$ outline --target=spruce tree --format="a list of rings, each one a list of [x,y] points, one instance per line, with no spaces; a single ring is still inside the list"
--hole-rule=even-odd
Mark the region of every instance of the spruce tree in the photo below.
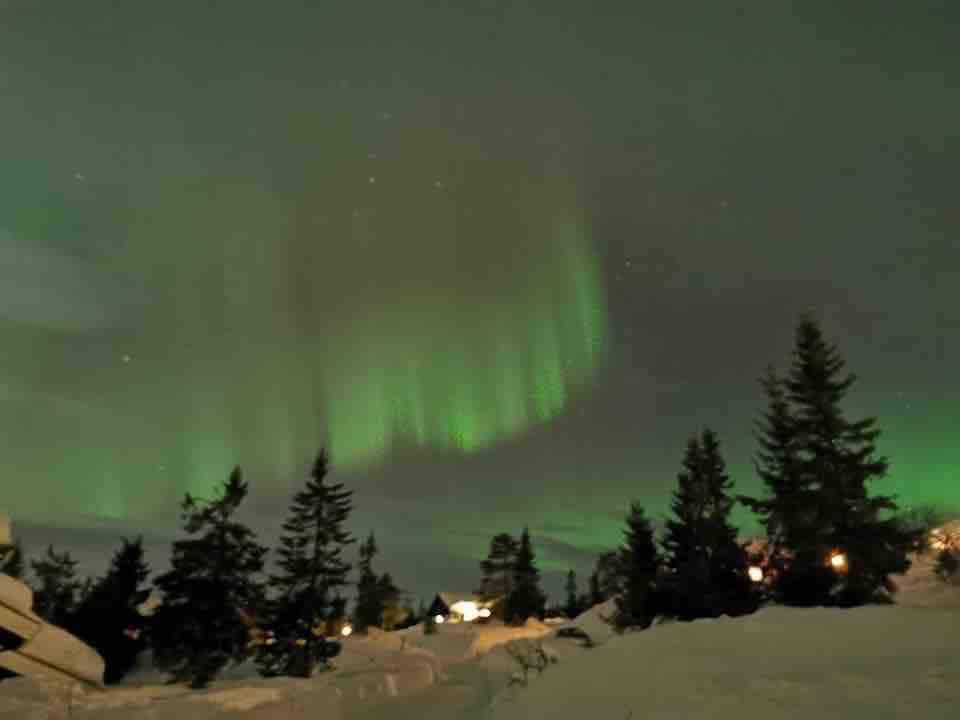
[[[384,630],[391,631],[397,628],[407,614],[401,604],[402,596],[402,591],[395,583],[390,573],[386,572],[378,578],[377,587],[379,600],[383,609],[381,626]]]
[[[34,596],[33,612],[55,625],[67,626],[76,607],[81,584],[76,578],[76,569],[77,561],[73,560],[68,550],[58,555],[51,544],[44,559],[30,562],[38,583]]]
[[[797,423],[789,404],[784,381],[771,366],[760,381],[768,402],[768,409],[757,427],[756,437],[760,447],[754,462],[756,471],[766,490],[766,497],[762,499],[740,496],[740,502],[757,514],[766,531],[771,557],[779,566],[782,551],[797,544],[794,537],[812,519],[802,510],[809,506],[809,489],[804,486],[800,469]]]
[[[132,668],[138,653],[144,648],[145,638],[141,633],[143,620],[135,608],[148,597],[149,591],[141,588],[149,575],[149,568],[144,559],[142,537],[133,541],[123,538],[121,547],[115,553],[105,576],[93,583],[88,594],[81,603],[72,622],[71,631],[100,653],[105,663],[104,680],[108,685],[117,682]]]
[[[601,589],[599,571],[595,568],[589,577],[589,590],[588,595],[590,607],[603,603],[606,599]]]
[[[621,550],[612,550],[603,553],[597,558],[594,571],[590,578],[590,587],[591,601],[593,605],[600,604],[622,592],[622,580],[623,574]]]
[[[620,551],[622,580],[622,594],[617,596],[617,624],[621,627],[634,626],[644,628],[648,627],[652,621],[655,613],[652,600],[658,571],[659,559],[652,526],[645,516],[643,508],[637,503],[632,503],[627,519],[627,527],[624,532],[625,542]]]
[[[574,618],[580,613],[580,605],[575,570],[569,569],[567,575],[565,585],[566,601],[564,611],[568,618]]]
[[[546,598],[539,585],[539,572],[537,568],[532,543],[528,529],[524,528],[514,564],[512,588],[506,599],[505,612],[506,622],[521,623],[532,617],[543,618]]]
[[[798,325],[793,359],[785,385],[793,414],[798,480],[792,481],[786,493],[771,489],[778,504],[790,503],[794,509],[793,527],[785,533],[792,558],[780,581],[781,591],[788,603],[857,605],[880,597],[884,588],[890,588],[889,574],[905,572],[909,567],[908,553],[919,541],[918,532],[904,527],[894,515],[898,507],[893,497],[869,494],[869,485],[885,476],[889,463],[875,452],[879,434],[874,417],[850,421],[840,406],[857,379],[845,370],[846,365],[835,345],[826,341],[816,320],[806,315]],[[836,571],[831,566],[831,557],[838,558]]]
[[[248,630],[240,612],[258,609],[262,603],[262,586],[255,577],[262,571],[266,548],[256,543],[254,531],[232,518],[249,491],[239,468],[234,468],[216,500],[203,501],[186,494],[181,506],[185,532],[192,537],[173,542],[171,570],[155,579],[164,596],[163,605],[158,609],[156,623],[162,631],[153,634],[155,656],[159,666],[171,673],[173,682],[188,682],[193,689],[207,686],[229,661],[239,662],[245,659],[248,651]]]
[[[746,573],[746,556],[737,541],[737,530],[728,521],[734,502],[730,495],[732,482],[727,474],[716,435],[708,428],[699,435],[689,439],[672,504],[673,517],[667,521],[663,544],[670,573],[667,580],[670,609],[678,618],[686,620],[723,614],[739,614],[750,609],[750,588]]]
[[[347,616],[347,600],[340,593],[339,588],[334,591],[334,595],[331,601],[331,607],[327,624],[327,631],[328,635],[334,635],[346,624]]]
[[[500,533],[492,538],[487,558],[481,562],[482,577],[481,586],[478,593],[484,600],[492,600],[509,595],[513,587],[514,566],[516,561],[518,550],[517,542],[514,537],[507,533]]]
[[[258,656],[258,663],[264,676],[282,674],[310,678],[319,664],[326,665],[336,649],[325,641],[325,630],[333,612],[333,594],[346,585],[350,566],[343,557],[345,547],[355,541],[344,526],[352,508],[351,501],[352,491],[345,490],[343,484],[327,482],[328,457],[325,451],[320,451],[315,461],[305,488],[294,496],[277,552],[280,573],[271,577],[271,586],[278,594],[269,604],[270,625],[276,640],[273,644],[261,646]]]
[[[372,561],[379,551],[373,533],[361,544],[359,551],[357,597],[354,613],[354,630],[362,634],[370,627],[381,627],[383,622],[384,605],[380,590],[379,579],[373,568]]]

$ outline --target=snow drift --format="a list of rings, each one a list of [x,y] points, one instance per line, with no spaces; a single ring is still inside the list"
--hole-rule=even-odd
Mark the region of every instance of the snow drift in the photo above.
[[[937,580],[931,573],[932,557],[923,556],[899,583],[898,605],[842,610],[769,607],[747,617],[660,624],[646,631],[616,635],[606,621],[614,606],[597,606],[570,623],[590,636],[594,647],[585,647],[581,639],[557,637],[557,628],[533,622],[522,628],[468,624],[439,626],[436,634],[423,636],[422,627],[346,639],[335,670],[309,680],[258,678],[251,663],[231,669],[207,691],[162,685],[162,676],[148,669],[133,673],[124,684],[99,694],[78,694],[69,701],[73,720],[302,720],[319,717],[329,720],[489,720],[549,719],[646,720],[688,718],[775,720],[802,717],[849,720],[912,717],[935,720],[957,717],[960,695],[960,589]],[[53,697],[27,680],[0,682],[0,720],[59,720],[66,717],[66,697]],[[526,684],[513,682],[519,666],[510,649],[538,647],[556,661],[530,674]]]

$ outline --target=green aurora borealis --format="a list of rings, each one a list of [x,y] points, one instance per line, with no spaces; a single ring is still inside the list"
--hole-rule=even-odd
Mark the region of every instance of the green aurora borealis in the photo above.
[[[847,7],[749,0],[736,10],[718,3],[648,8],[613,0],[603,12],[570,0],[505,3],[232,3],[227,22],[221,5],[46,1],[0,8],[0,286],[2,502],[35,546],[80,537],[98,564],[118,534],[144,530],[162,566],[183,492],[206,495],[239,463],[252,483],[249,516],[269,539],[319,446],[328,446],[337,478],[356,490],[355,531],[375,530],[395,577],[422,593],[440,584],[469,587],[491,534],[530,525],[547,571],[585,570],[596,552],[618,542],[628,500],[639,498],[656,518],[666,511],[687,435],[708,424],[717,430],[739,491],[755,491],[752,430],[762,402],[756,380],[768,363],[786,364],[797,314],[812,308],[859,378],[848,412],[878,416],[891,471],[883,486],[907,504],[932,503],[960,511],[960,445],[957,441],[960,255],[954,177],[959,158],[960,94],[955,87],[957,10],[932,3]]]

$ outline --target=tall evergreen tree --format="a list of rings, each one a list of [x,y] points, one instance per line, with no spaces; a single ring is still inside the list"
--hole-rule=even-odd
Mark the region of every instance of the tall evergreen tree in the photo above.
[[[0,547],[0,573],[5,574],[16,579],[23,579],[25,570],[25,564],[22,543],[17,539],[9,548]],[[3,555],[5,549],[8,551]]]
[[[71,616],[75,609],[81,584],[76,577],[76,569],[77,561],[73,560],[68,550],[58,554],[51,544],[47,550],[46,556],[42,560],[31,561],[31,565],[38,582],[34,595],[33,612],[55,625],[65,626],[69,623]]]
[[[564,610],[567,617],[572,619],[578,615],[580,611],[580,602],[579,598],[575,570],[569,569],[567,575],[565,585],[566,600]]]
[[[832,602],[848,605],[866,602],[878,597],[884,587],[890,587],[889,574],[906,572],[910,564],[907,552],[919,542],[915,531],[905,528],[894,515],[898,507],[893,497],[869,494],[869,485],[885,476],[889,463],[876,453],[876,441],[880,433],[873,418],[850,421],[840,406],[856,381],[835,346],[825,339],[817,321],[805,315],[798,325],[792,363],[785,385],[793,413],[799,478],[788,497],[800,516],[791,532],[791,567],[784,573],[782,590],[789,601],[818,604]],[[840,572],[829,572],[831,555],[841,556],[846,562],[838,562]]]
[[[655,613],[652,600],[658,571],[659,559],[653,529],[642,508],[638,503],[632,503],[627,519],[627,527],[624,532],[625,542],[621,549],[622,594],[617,596],[617,614],[618,624],[622,627],[631,626],[648,627],[652,621]]]
[[[332,635],[337,633],[337,628],[341,628],[347,622],[347,599],[341,595],[339,588],[334,592],[334,596],[331,602],[331,609],[329,614],[328,629],[328,634]]]
[[[672,504],[673,517],[667,521],[663,544],[670,573],[667,582],[672,612],[682,619],[741,613],[750,609],[750,588],[746,573],[746,560],[744,552],[737,541],[737,531],[728,520],[734,503],[730,495],[732,482],[727,474],[716,435],[706,428],[699,437],[693,436],[688,443]]]
[[[390,573],[386,572],[378,578],[376,587],[379,603],[382,608],[380,627],[388,631],[394,630],[401,621],[406,617],[406,613],[401,604],[402,591],[395,583]]]
[[[508,533],[500,533],[492,538],[489,552],[487,558],[481,562],[482,577],[481,586],[478,592],[483,599],[490,600],[507,596],[513,589],[514,566],[517,558],[518,548],[516,539]]]
[[[240,662],[247,656],[248,629],[240,612],[258,608],[262,603],[262,586],[255,577],[263,570],[266,548],[256,543],[254,531],[232,518],[249,491],[239,468],[235,468],[223,485],[219,497],[210,501],[199,500],[187,494],[181,506],[185,532],[192,537],[174,542],[170,571],[158,577],[155,583],[164,595],[163,605],[157,611],[156,626],[162,631],[152,633],[155,658],[160,667],[171,672],[174,682],[189,681],[191,687],[200,688],[209,684],[229,661]]]
[[[591,603],[595,605],[599,604],[621,593],[623,573],[621,551],[617,549],[602,553],[596,560],[594,571],[590,578]]]
[[[539,586],[539,571],[536,566],[535,556],[528,528],[523,529],[513,569],[513,581],[511,590],[506,599],[505,618],[508,622],[522,622],[531,617],[543,618],[546,602],[546,597]]]
[[[589,589],[588,591],[589,605],[594,606],[604,602],[606,598],[601,590],[601,586],[599,572],[596,568],[590,575],[588,581]]]
[[[325,639],[325,630],[335,609],[332,596],[341,588],[346,586],[350,565],[343,557],[344,548],[355,541],[344,526],[352,508],[352,491],[344,489],[344,484],[327,482],[328,457],[325,451],[321,451],[315,461],[305,488],[294,496],[289,516],[284,524],[278,553],[280,573],[271,577],[271,583],[278,596],[270,601],[270,624],[277,642],[261,646],[257,656],[261,672],[266,675],[283,674],[310,678],[318,665],[327,663],[335,650]]]
[[[766,531],[772,555],[778,556],[780,549],[795,545],[794,534],[811,521],[802,511],[810,502],[800,501],[808,491],[803,485],[800,470],[797,423],[788,401],[785,382],[771,366],[760,381],[768,402],[768,409],[757,427],[756,437],[760,447],[754,462],[756,471],[768,494],[763,500],[741,496],[740,501],[757,514]]]
[[[369,627],[381,627],[383,623],[384,606],[379,579],[373,568],[372,562],[379,550],[372,532],[359,548],[357,598],[354,613],[354,630],[363,634]]]
[[[142,537],[133,541],[123,538],[121,547],[116,551],[105,576],[92,584],[89,592],[82,601],[71,623],[71,631],[100,653],[105,663],[104,680],[108,685],[117,682],[132,668],[138,653],[144,648],[146,638],[141,634],[143,621],[136,609],[148,596],[149,590],[140,589],[150,572],[144,558]]]

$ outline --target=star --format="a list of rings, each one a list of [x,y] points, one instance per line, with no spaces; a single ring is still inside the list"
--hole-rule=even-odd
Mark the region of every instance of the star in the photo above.
[[[83,181],[85,180],[85,176],[83,174],[79,173],[75,173],[74,178],[79,181]]]
[[[131,362],[132,358],[129,354],[124,354],[121,359],[123,363],[127,364]]]
[[[372,177],[372,175],[369,179],[369,183],[373,184],[374,182],[375,184],[375,177]]]

